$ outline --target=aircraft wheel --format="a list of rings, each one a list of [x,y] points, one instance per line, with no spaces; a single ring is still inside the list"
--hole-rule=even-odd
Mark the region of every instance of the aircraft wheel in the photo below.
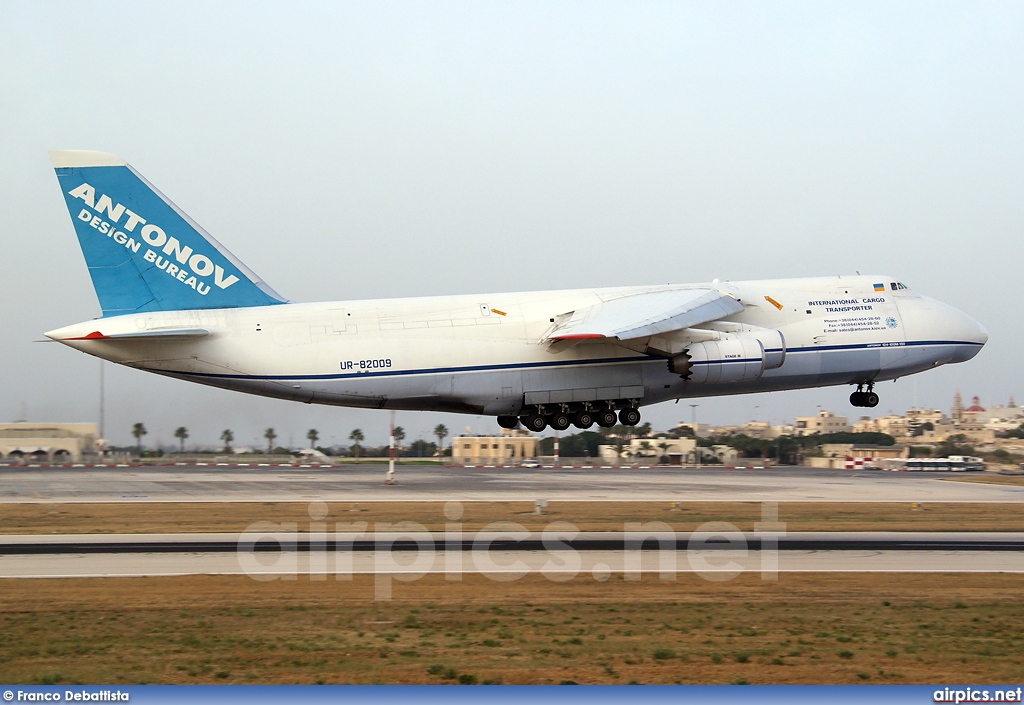
[[[566,430],[571,424],[571,420],[569,415],[563,412],[557,412],[548,419],[549,426],[554,430],[559,431]]]
[[[585,430],[590,428],[594,425],[595,421],[594,415],[588,411],[580,411],[574,416],[573,423],[575,427]]]
[[[532,414],[523,417],[520,419],[524,426],[530,431],[538,433],[544,431],[547,426],[547,421],[544,416],[537,414]]]
[[[616,414],[614,410],[608,409],[597,413],[596,420],[599,426],[606,428],[610,428],[616,425],[617,419]]]
[[[863,395],[863,403],[862,405],[869,408],[873,408],[877,406],[880,400],[878,394],[873,392],[868,392]]]
[[[856,407],[861,407],[866,406],[863,397],[866,395],[862,392],[856,391],[850,395],[850,404]]]
[[[620,410],[618,417],[623,425],[632,426],[639,424],[641,417],[639,410],[634,408],[628,408]]]
[[[497,422],[500,427],[506,429],[515,429],[519,424],[519,420],[517,416],[502,415],[497,416]]]

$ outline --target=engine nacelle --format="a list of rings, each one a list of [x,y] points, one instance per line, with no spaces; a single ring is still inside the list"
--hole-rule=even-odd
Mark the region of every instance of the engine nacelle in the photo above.
[[[734,334],[724,333],[719,340],[707,341],[692,344],[687,350],[669,360],[668,366],[671,371],[696,384],[718,384],[748,381],[760,377],[766,369],[775,369],[783,364],[785,357],[785,341],[780,331],[769,329]]]
[[[689,379],[692,372],[692,359],[687,350],[680,354],[669,359],[668,363],[668,367],[670,371],[681,376],[686,379]]]
[[[764,351],[765,369],[775,369],[781,367],[785,360],[786,354],[786,347],[784,337],[780,330],[772,329],[761,329],[742,333],[741,335],[748,336],[752,336],[760,342]]]

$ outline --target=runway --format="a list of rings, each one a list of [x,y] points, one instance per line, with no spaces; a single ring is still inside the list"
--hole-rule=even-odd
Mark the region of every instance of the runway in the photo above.
[[[532,501],[539,499],[562,501],[654,501],[977,502],[1024,503],[1024,486],[949,481],[963,473],[899,473],[869,470],[851,471],[788,467],[761,470],[670,468],[529,468],[445,468],[434,465],[399,465],[394,486],[384,485],[385,466],[341,466],[325,468],[279,467],[220,467],[185,465],[111,468],[60,468],[0,467],[0,503],[191,502],[306,502],[314,500],[337,502],[409,501]]]
[[[373,574],[405,581],[436,572],[451,576],[477,572],[502,582],[538,572],[557,582],[583,575],[601,581],[617,574],[633,580],[647,573],[666,580],[679,573],[695,573],[714,581],[753,571],[769,577],[788,572],[1024,572],[1024,533],[888,532],[753,534],[571,532],[567,534],[496,533],[452,534],[422,532],[318,535],[251,532],[247,534],[78,535],[51,536],[29,535],[0,537],[0,578],[56,578],[200,575],[247,575],[256,580],[344,580],[355,574]]]

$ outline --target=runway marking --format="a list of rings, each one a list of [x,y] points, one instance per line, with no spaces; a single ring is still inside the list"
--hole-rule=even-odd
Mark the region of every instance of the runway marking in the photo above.
[[[43,499],[43,497],[37,490],[27,483],[24,479],[18,478],[20,483],[24,485],[27,488],[34,494],[37,499]]]

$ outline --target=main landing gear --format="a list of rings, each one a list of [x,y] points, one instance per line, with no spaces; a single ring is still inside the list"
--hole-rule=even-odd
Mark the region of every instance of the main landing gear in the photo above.
[[[879,402],[879,395],[873,391],[874,383],[869,381],[867,384],[857,384],[857,390],[850,395],[850,402],[853,406],[860,407],[873,408],[877,406]],[[867,391],[863,391],[865,386],[867,386]]]
[[[519,417],[508,415],[497,416],[498,426],[507,429],[514,429],[521,423],[527,430],[537,433],[544,431],[549,425],[553,430],[560,431],[568,429],[570,425],[582,430],[590,429],[595,423],[602,428],[610,428],[619,423],[628,426],[637,426],[642,418],[639,409],[632,403],[627,402],[628,405],[616,412],[612,401],[607,408],[595,409],[586,403],[582,408],[572,409],[567,403],[554,410],[539,406]]]

